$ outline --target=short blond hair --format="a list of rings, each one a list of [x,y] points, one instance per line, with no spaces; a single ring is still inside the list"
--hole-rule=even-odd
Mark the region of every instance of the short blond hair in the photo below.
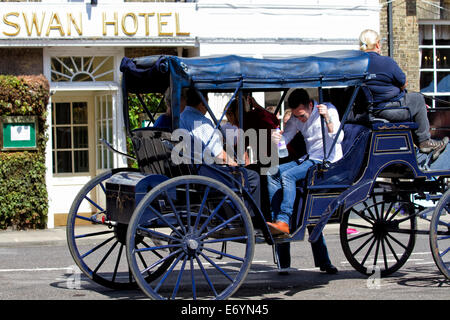
[[[369,50],[373,50],[380,39],[380,38],[379,34],[375,31],[370,29],[365,29],[367,30],[362,31],[359,38],[360,50],[363,51]]]

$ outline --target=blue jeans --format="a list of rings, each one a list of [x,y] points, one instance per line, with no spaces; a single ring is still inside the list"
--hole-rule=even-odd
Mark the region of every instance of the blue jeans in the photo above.
[[[304,161],[296,160],[280,165],[276,173],[267,176],[268,184],[268,190],[272,216],[272,221],[281,221],[290,224],[290,219],[293,212],[293,208],[296,196],[296,183],[300,180],[305,179],[309,168],[320,161],[314,160],[306,160]],[[282,198],[281,204],[279,203]]]

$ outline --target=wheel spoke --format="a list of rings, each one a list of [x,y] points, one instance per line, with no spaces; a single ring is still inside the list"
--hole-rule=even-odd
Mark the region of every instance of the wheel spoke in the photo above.
[[[195,256],[195,258],[201,270],[203,275],[209,286],[213,292],[216,297],[218,295],[207,273],[203,266],[203,265],[198,257],[199,256]]]
[[[194,230],[196,230],[198,227],[200,221],[200,217],[202,214],[204,206],[206,202],[206,200],[208,196],[210,188],[211,187],[207,186],[204,193],[203,198],[201,203],[200,208],[197,215],[194,226]]]
[[[175,284],[173,292],[171,298],[172,300],[175,299],[177,293],[181,282],[182,277],[185,267],[187,260],[187,255],[184,255],[184,259],[180,270],[177,279],[176,284]]]
[[[155,209],[154,210],[153,206],[149,205],[150,210],[154,212],[165,224],[169,227],[181,238],[184,236],[181,234],[180,233],[177,228],[176,228],[160,213]]]
[[[389,232],[388,234],[386,235],[390,238],[404,249],[406,250],[408,248],[398,240],[393,237]]]
[[[372,249],[375,244],[375,243],[377,240],[375,239],[371,244],[365,256],[364,255],[364,259],[361,261],[361,265],[364,265],[369,255],[372,250]]]
[[[111,237],[107,239],[103,242],[98,245],[84,254],[80,256],[82,257],[80,258],[85,258],[87,256],[91,254],[100,248],[105,245],[112,240],[116,238],[115,237],[114,235],[113,237]]]
[[[171,274],[173,270],[180,260],[184,255],[185,254],[180,254],[177,258],[172,264],[168,270],[166,271],[164,275],[155,288],[154,291],[157,292],[162,285],[170,274]]]
[[[383,217],[383,220],[386,220],[388,217],[390,212],[391,212],[393,205],[394,207],[395,202],[393,201],[392,201],[389,206],[387,210],[386,209],[386,213]]]
[[[219,255],[222,255],[230,258],[236,260],[243,262],[244,262],[244,259],[227,253],[223,252],[210,248],[204,247],[204,250],[211,251],[209,252],[215,253]]]
[[[117,259],[114,270],[113,275],[112,281],[114,282],[117,274],[118,269],[120,262],[121,257],[123,248],[124,246],[122,243],[121,246],[120,246],[118,254]]]
[[[181,244],[170,244],[166,245],[162,245],[154,247],[150,247],[138,249],[134,250],[137,252],[141,252],[157,250],[161,249],[172,248],[179,248],[183,245]]]
[[[368,212],[374,222],[375,221],[377,220],[373,214],[373,213],[369,205],[368,205],[366,201],[363,201],[363,203]]]
[[[236,215],[222,223],[214,228],[210,230],[204,234],[199,238],[201,240],[208,236],[209,235],[223,228],[229,223],[235,220],[240,217],[240,214],[238,214]]]
[[[382,249],[382,251],[384,259],[385,268],[387,271],[388,267],[388,260],[386,252],[386,250],[384,242],[384,237],[381,241]]]
[[[156,266],[160,264],[174,256],[178,254],[182,251],[182,249],[178,249],[167,256],[157,261],[148,267],[139,272],[142,274],[152,269]]]
[[[370,232],[359,234],[348,239],[348,242],[354,241],[359,239],[368,235],[372,235],[373,233],[371,230]]]
[[[233,282],[233,280],[225,271],[207,256],[202,252],[199,253],[212,265],[218,270],[228,279],[232,282]]]
[[[447,254],[450,250],[450,247],[448,248],[441,253],[439,253],[439,256],[442,257]]]
[[[176,218],[178,223],[182,230],[184,234],[186,234],[186,230],[183,223],[182,222],[177,210],[172,200],[167,192],[168,191],[164,191],[164,194],[170,205]]]
[[[93,272],[95,275],[99,269],[103,264],[109,256],[119,242],[120,241],[116,241],[111,247],[106,254],[102,259]]]
[[[228,198],[228,196],[225,196],[222,200],[213,211],[208,218],[203,224],[200,229],[200,230],[196,233],[201,234],[203,230],[209,223],[212,219],[218,212],[219,210]]]
[[[101,211],[105,211],[105,209],[104,209],[99,205],[91,199],[86,195],[85,195],[84,199],[88,200],[88,202],[89,202],[93,205],[98,209]]]
[[[196,292],[195,273],[195,271],[193,259],[195,258],[191,257],[190,258],[190,264],[191,276],[191,280],[193,296],[193,300],[196,300],[197,297]]]
[[[372,236],[363,243],[356,251],[352,252],[352,255],[355,256],[360,252],[358,251],[361,251],[369,242],[370,241],[374,238],[374,237],[373,233]]]
[[[400,260],[397,255],[387,237],[384,238],[384,239],[386,242],[390,250],[397,262],[401,261]]]
[[[245,240],[249,238],[246,236],[238,236],[236,237],[224,238],[216,239],[206,240],[202,242],[205,243],[214,243],[221,242],[232,241]]]
[[[84,234],[75,236],[74,238],[77,239],[90,237],[102,235],[109,234],[115,232],[112,230],[108,230],[106,231],[99,232]]]
[[[172,240],[178,242],[180,242],[180,239],[176,238],[166,234],[150,229],[145,228],[140,226],[138,226],[137,229],[145,233],[151,234],[147,236],[151,237],[151,235],[154,235],[161,238]]]
[[[186,203],[187,219],[188,231],[190,232],[192,231],[191,220],[190,202],[190,191],[189,184],[186,184],[186,190],[185,188],[186,198]]]

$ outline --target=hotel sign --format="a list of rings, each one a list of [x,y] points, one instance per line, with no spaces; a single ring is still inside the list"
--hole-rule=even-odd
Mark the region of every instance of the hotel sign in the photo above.
[[[0,7],[0,39],[31,38],[65,39],[93,37],[97,38],[126,37],[191,37],[190,21],[194,21],[194,14],[195,10],[193,6],[185,6],[178,4],[157,4],[140,3],[140,5],[122,3],[118,5],[100,5],[93,7],[82,4],[53,5],[30,3],[26,5],[20,4],[15,7],[9,4],[2,3]]]

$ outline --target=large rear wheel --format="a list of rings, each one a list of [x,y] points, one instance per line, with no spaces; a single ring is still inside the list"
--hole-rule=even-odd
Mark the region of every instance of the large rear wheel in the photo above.
[[[162,183],[150,191],[143,199],[133,213],[127,233],[127,256],[132,273],[143,292],[153,299],[175,299],[179,298],[196,299],[226,299],[236,291],[244,280],[250,268],[254,250],[254,233],[251,218],[242,200],[230,188],[211,178],[199,176],[181,176]],[[157,279],[150,282],[145,280],[145,275],[162,264],[167,266],[166,271]],[[160,256],[153,254],[157,250],[163,250]]]
[[[448,279],[450,279],[450,211],[450,190],[449,188],[441,198],[434,211],[430,226],[430,246],[435,263],[443,275]]]

